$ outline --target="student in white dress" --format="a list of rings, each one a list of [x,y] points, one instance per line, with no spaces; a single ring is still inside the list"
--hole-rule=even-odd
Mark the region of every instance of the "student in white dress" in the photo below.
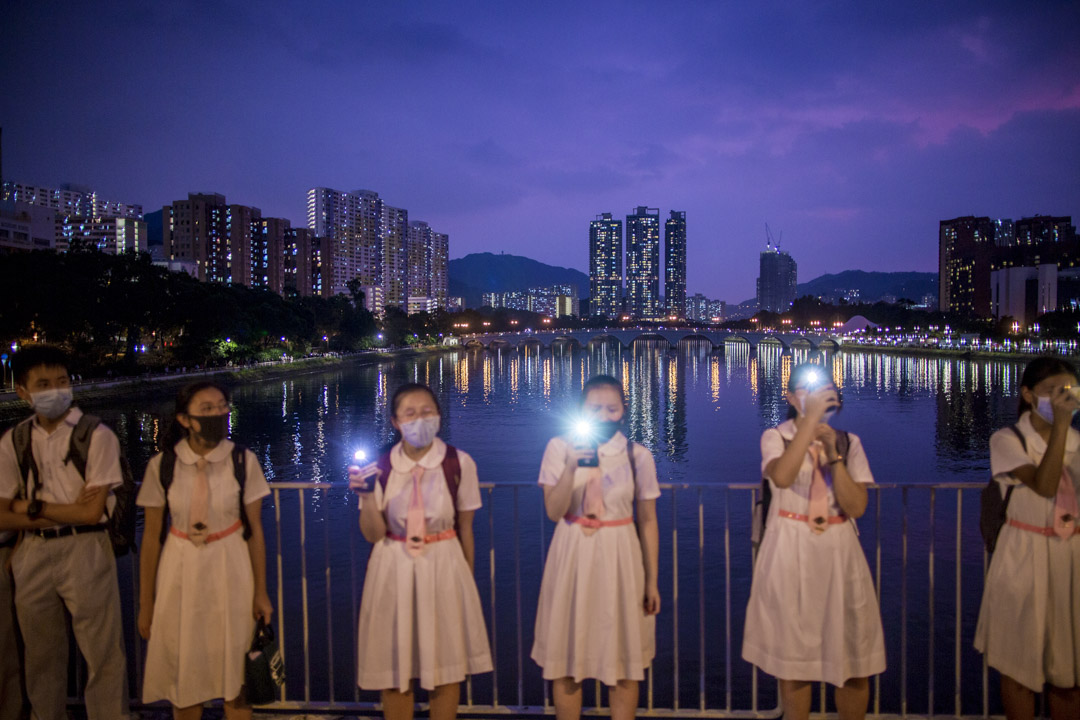
[[[1080,435],[1070,424],[1080,404],[1070,390],[1080,385],[1075,367],[1060,358],[1038,358],[1027,365],[1020,382],[1020,417],[1015,426],[999,429],[990,439],[991,471],[1008,503],[1006,524],[1001,528],[987,574],[974,645],[1001,674],[1001,695],[1008,720],[1028,720],[1035,716],[1034,694],[1046,689],[1052,720],[1075,720],[1080,717],[1080,542],[1077,497],[1080,492]]]
[[[840,454],[839,432],[827,422],[842,404],[830,374],[819,365],[802,364],[792,370],[787,390],[788,420],[764,432],[761,441],[763,477],[769,482],[771,497],[764,535],[756,561],[747,611],[742,657],[778,679],[785,719],[804,720],[810,715],[813,681],[834,684],[837,713],[842,720],[859,720],[865,717],[869,695],[868,677],[884,671],[886,663],[879,606],[866,559],[859,544],[853,521],[864,513],[869,498],[865,485],[874,481],[859,437],[847,432],[846,454]]]
[[[257,618],[269,623],[273,610],[266,588],[266,551],[261,519],[262,500],[270,491],[256,456],[244,449],[244,485],[242,502],[234,464],[233,442],[227,438],[230,401],[226,388],[206,381],[188,384],[177,394],[174,421],[163,446],[174,448],[173,476],[166,495],[160,478],[164,452],[151,458],[136,502],[146,513],[140,556],[140,604],[137,630],[148,642],[143,689],[143,702],[169,700],[176,720],[198,720],[204,702],[222,697],[227,720],[250,719],[253,711],[243,696],[244,658],[250,646]],[[163,547],[160,540],[167,504],[170,527]]]
[[[381,691],[382,709],[387,720],[410,720],[414,713],[414,685],[428,691],[432,720],[450,720],[457,715],[461,682],[469,675],[492,671],[489,640],[474,576],[473,516],[481,504],[476,464],[468,454],[450,446],[437,437],[441,422],[439,404],[429,387],[412,383],[398,387],[391,400],[393,428],[403,436],[387,454],[367,468],[349,467],[350,486],[360,494],[360,528],[365,538],[374,545],[367,565],[358,624],[358,687]]]
[[[543,678],[551,680],[556,716],[559,720],[579,719],[582,708],[582,681],[593,677],[608,686],[611,717],[620,720],[634,718],[638,704],[638,686],[655,654],[655,616],[661,608],[657,577],[658,555],[658,532],[655,502],[660,493],[654,460],[650,452],[639,444],[631,444],[621,430],[627,408],[621,383],[612,376],[597,375],[584,384],[581,411],[592,425],[591,443],[575,437],[556,437],[550,440],[543,456],[539,478],[548,517],[557,524],[547,556],[542,581],[531,656],[543,669]]]

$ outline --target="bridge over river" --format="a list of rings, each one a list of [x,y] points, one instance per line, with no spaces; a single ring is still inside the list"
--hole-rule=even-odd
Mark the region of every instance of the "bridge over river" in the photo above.
[[[655,341],[662,340],[673,346],[684,340],[708,340],[715,349],[722,349],[727,342],[746,342],[754,352],[761,343],[779,344],[785,351],[795,347],[802,347],[814,350],[839,350],[843,342],[840,336],[822,333],[818,334],[767,332],[754,332],[693,328],[599,328],[529,332],[480,333],[460,336],[459,343],[467,347],[482,346],[486,348],[511,347],[515,348],[526,345],[539,345],[545,348],[557,342],[576,343],[583,347],[595,342],[608,342],[615,341],[628,348],[635,341]]]

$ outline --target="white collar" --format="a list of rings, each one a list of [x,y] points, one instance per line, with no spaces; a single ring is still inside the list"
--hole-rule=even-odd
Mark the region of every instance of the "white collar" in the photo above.
[[[625,435],[621,431],[617,431],[614,435],[606,441],[598,446],[597,450],[598,454],[608,456],[620,454],[626,452],[628,441]]]
[[[403,447],[404,441],[400,441],[391,449],[390,458],[392,468],[400,472],[410,472],[416,464],[427,470],[435,469],[441,465],[446,454],[447,445],[441,438],[435,437],[427,452],[418,460],[413,460],[406,455]]]
[[[1033,449],[1040,454],[1046,452],[1047,443],[1033,426],[1030,419],[1032,411],[1028,410],[1022,413],[1016,425],[1024,436],[1029,449]],[[1080,433],[1070,426],[1067,433],[1065,450],[1069,453],[1075,453],[1080,447]]]
[[[195,465],[200,458],[204,458],[210,463],[220,462],[229,456],[235,444],[228,438],[224,439],[204,456],[199,455],[189,445],[187,438],[184,438],[176,444],[174,448],[177,458],[182,462],[189,465]]]

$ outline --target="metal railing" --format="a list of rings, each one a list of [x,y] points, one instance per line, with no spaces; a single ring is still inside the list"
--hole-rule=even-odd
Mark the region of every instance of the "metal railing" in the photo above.
[[[889,668],[871,682],[870,715],[880,717],[987,717],[999,711],[984,662],[971,646],[987,560],[978,531],[978,483],[871,485],[871,502],[858,524],[882,612]],[[742,623],[753,565],[749,520],[761,486],[754,484],[663,484],[659,502],[661,613],[657,620],[657,656],[642,686],[640,716],[720,718],[773,718],[781,715],[775,681],[741,660]],[[357,617],[369,546],[359,533],[354,497],[338,483],[272,483],[272,505],[263,509],[268,551],[268,580],[288,679],[273,709],[353,712],[375,709],[379,694],[355,688]],[[546,518],[540,490],[533,484],[481,484],[485,507],[475,515],[476,577],[492,643],[493,672],[468,679],[462,699],[462,712],[476,715],[553,714],[548,684],[528,655],[544,558],[554,525]],[[600,683],[588,682],[584,702],[595,714],[608,715]],[[137,603],[136,562],[132,559],[130,572],[121,572],[122,591]],[[141,687],[142,645],[136,642],[132,654],[135,688]],[[814,712],[834,712],[823,683],[816,697]]]

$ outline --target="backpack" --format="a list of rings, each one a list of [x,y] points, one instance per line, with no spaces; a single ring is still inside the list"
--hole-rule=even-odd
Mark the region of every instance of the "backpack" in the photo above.
[[[1007,509],[1012,493],[1016,486],[1012,484],[1007,488],[1003,498],[999,484],[992,476],[980,495],[980,529],[988,555],[994,552],[999,534],[1007,519]],[[1025,453],[1027,452],[1027,445],[1025,437],[1015,424],[1008,428],[1013,431],[1020,441]]]
[[[457,498],[461,475],[460,462],[457,449],[447,443],[444,458],[441,465],[454,510],[454,528],[456,533],[459,529],[457,506]],[[379,471],[378,483],[385,494],[391,467],[390,452],[388,451],[379,456],[376,465]]]
[[[123,483],[112,490],[115,498],[115,506],[110,513],[106,507],[107,520],[106,527],[115,556],[121,557],[136,547],[136,512],[135,501],[137,491],[133,473],[126,457],[121,449],[119,461]],[[28,480],[32,472],[34,479],[34,496],[40,488],[38,467],[33,457],[31,437],[31,417],[18,423],[13,430],[12,436],[15,453],[20,469],[21,478],[20,497],[28,498]],[[94,431],[102,423],[99,417],[83,413],[73,429],[67,454],[64,459],[65,466],[70,461],[85,481],[88,453]]]
[[[162,524],[159,541],[162,547],[167,539],[170,523],[170,517],[168,499],[168,491],[174,476],[176,464],[178,460],[174,447],[168,447],[162,451],[162,457],[159,469],[159,479],[165,499]],[[231,452],[235,479],[239,486],[239,514],[243,529],[242,534],[245,541],[249,539],[251,535],[250,523],[246,513],[243,500],[246,475],[246,456],[247,448],[234,442],[234,447]]]
[[[768,479],[762,477],[760,499],[755,502],[752,516],[751,539],[752,545],[755,552],[759,549],[763,539],[772,498],[771,489]],[[850,447],[850,437],[848,432],[843,430],[837,430],[837,453],[846,458]],[[791,442],[781,435],[785,451]]]

